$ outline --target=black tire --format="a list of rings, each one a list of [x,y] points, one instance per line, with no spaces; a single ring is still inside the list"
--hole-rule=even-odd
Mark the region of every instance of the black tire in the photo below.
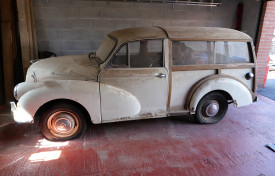
[[[226,97],[220,93],[214,92],[213,92],[204,96],[200,101],[196,109],[195,117],[198,122],[202,124],[211,124],[219,122],[221,120],[222,120],[226,113],[228,108],[228,103]]]
[[[81,110],[69,104],[63,103],[58,103],[60,104],[55,104],[49,107],[42,113],[40,121],[40,128],[43,135],[49,140],[56,141],[60,141],[69,140],[77,137],[83,134],[86,129],[86,125],[87,126],[84,114]]]

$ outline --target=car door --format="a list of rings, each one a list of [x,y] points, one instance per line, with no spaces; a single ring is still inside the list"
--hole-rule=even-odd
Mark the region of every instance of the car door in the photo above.
[[[120,47],[120,48],[109,62],[103,71],[100,75],[101,113],[102,111],[102,122],[106,122],[124,120],[159,117],[166,116],[167,103],[168,97],[168,72],[166,67],[165,69],[163,46],[163,40],[143,40],[126,43]]]

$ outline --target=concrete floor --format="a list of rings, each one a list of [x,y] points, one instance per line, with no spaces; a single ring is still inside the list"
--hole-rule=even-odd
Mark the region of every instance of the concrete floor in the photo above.
[[[0,175],[81,175],[186,175],[190,176],[194,175],[229,176],[275,176],[275,153],[264,146],[269,143],[275,143],[275,102],[262,96],[259,96],[259,101],[255,104],[237,109],[231,106],[225,117],[220,123],[209,125],[200,125],[187,118],[178,117],[144,120],[97,125],[93,125],[87,129],[86,133],[81,137],[72,141],[58,142],[50,142],[44,139],[39,130],[34,124],[10,124],[0,128]],[[6,114],[6,123],[8,118]]]
[[[271,99],[275,101],[275,71],[271,71],[273,72],[269,72],[268,75],[266,83],[264,88],[258,88],[258,91],[257,92],[262,95]]]

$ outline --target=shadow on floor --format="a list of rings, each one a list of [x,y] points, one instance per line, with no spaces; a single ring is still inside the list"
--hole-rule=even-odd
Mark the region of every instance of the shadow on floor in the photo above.
[[[15,121],[13,119],[11,114],[0,114],[0,128],[10,124],[15,123]]]
[[[13,119],[10,109],[10,107],[2,105],[0,105],[0,128],[4,126],[8,125],[15,122]]]

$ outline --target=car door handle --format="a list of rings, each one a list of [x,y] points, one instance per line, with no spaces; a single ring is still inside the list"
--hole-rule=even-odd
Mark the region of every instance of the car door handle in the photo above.
[[[156,76],[154,77],[162,78],[166,78],[166,74],[158,73],[154,75]]]

